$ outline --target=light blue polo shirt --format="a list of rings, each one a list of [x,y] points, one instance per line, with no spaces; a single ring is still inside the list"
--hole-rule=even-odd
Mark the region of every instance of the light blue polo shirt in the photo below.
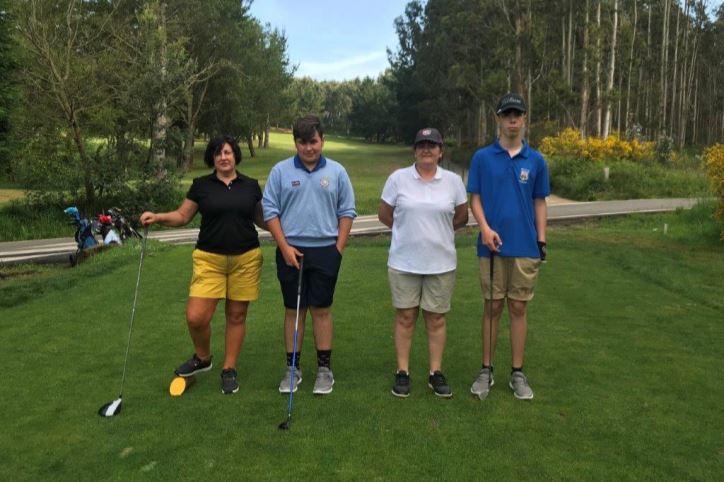
[[[542,155],[524,143],[521,151],[512,158],[506,150],[497,141],[475,152],[471,161],[467,189],[469,193],[480,195],[486,220],[490,227],[499,234],[502,242],[499,255],[506,257],[526,257],[539,258],[535,220],[534,199],[547,197],[550,193],[549,177],[547,165]],[[490,250],[483,245],[479,234],[477,244],[477,256],[490,257]]]
[[[308,171],[297,155],[277,163],[272,169],[265,186],[262,202],[265,222],[278,216],[287,241],[292,245],[303,247],[318,247],[335,244],[339,233],[339,218],[345,217],[356,218],[354,191],[348,175],[342,164],[322,156],[313,171]]]

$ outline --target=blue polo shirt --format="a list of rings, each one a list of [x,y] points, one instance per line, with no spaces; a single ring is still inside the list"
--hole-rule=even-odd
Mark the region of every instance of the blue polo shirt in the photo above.
[[[492,229],[498,233],[502,241],[499,256],[539,258],[535,220],[534,199],[547,197],[550,193],[549,177],[547,165],[542,155],[524,143],[520,152],[511,158],[509,154],[497,141],[475,152],[471,161],[467,189],[469,193],[480,195],[486,220]],[[483,257],[490,257],[490,251],[483,245],[479,234],[477,243],[477,255]]]
[[[343,217],[356,218],[355,200],[352,184],[344,167],[336,161],[321,156],[319,161],[312,171],[308,171],[297,155],[277,163],[272,169],[265,186],[262,202],[265,222],[278,216],[286,239],[292,245],[302,247],[315,247],[326,246],[336,243],[339,232],[339,219]]]

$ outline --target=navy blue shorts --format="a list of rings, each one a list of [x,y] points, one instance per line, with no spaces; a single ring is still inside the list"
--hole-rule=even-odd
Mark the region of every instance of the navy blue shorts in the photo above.
[[[304,308],[309,307],[326,308],[331,306],[341,263],[342,257],[334,244],[326,247],[294,247],[304,254],[304,262],[302,280],[302,288],[300,300],[300,307]],[[297,303],[297,292],[299,271],[295,268],[286,264],[280,251],[277,247],[276,254],[277,276],[279,280],[285,308],[296,309]]]

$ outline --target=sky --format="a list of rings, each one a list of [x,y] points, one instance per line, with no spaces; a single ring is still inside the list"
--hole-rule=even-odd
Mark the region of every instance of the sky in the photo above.
[[[268,23],[286,33],[290,64],[297,65],[296,77],[308,76],[318,80],[346,80],[368,76],[375,78],[389,66],[386,49],[397,50],[398,41],[393,22],[396,17],[403,15],[408,0],[307,0],[254,0],[250,13],[264,24]]]

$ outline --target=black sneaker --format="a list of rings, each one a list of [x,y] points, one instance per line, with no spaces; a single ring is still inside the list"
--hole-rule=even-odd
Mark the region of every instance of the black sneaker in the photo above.
[[[450,388],[444,375],[439,371],[435,371],[429,378],[428,386],[434,391],[435,395],[440,397],[447,398],[452,397],[452,392]]]
[[[206,361],[202,361],[195,353],[191,358],[182,364],[175,370],[175,374],[181,377],[189,377],[197,373],[204,372],[210,370],[213,366],[211,357]]]
[[[410,378],[409,374],[405,371],[398,371],[395,375],[395,382],[393,386],[391,391],[394,396],[404,398],[408,397],[410,393]]]
[[[239,388],[237,381],[237,371],[233,368],[222,369],[221,376],[221,385],[223,394],[232,394],[238,392]]]

